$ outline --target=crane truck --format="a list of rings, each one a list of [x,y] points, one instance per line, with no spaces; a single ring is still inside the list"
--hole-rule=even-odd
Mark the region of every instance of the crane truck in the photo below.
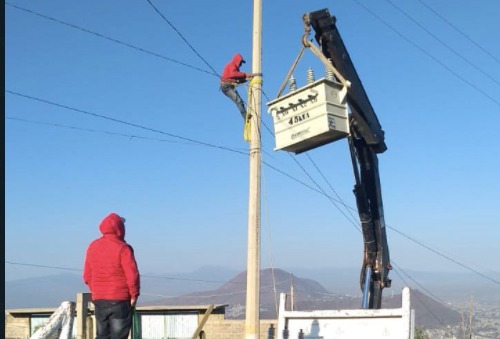
[[[336,26],[336,18],[325,9],[303,14],[305,33],[302,38],[303,47],[281,87],[277,98],[267,103],[273,118],[276,144],[275,150],[284,150],[298,154],[340,139],[347,139],[355,178],[354,191],[364,244],[364,251],[359,283],[363,294],[361,309],[349,311],[318,311],[302,312],[285,310],[286,295],[281,295],[278,324],[280,338],[293,337],[292,333],[299,336],[335,333],[335,338],[379,338],[412,338],[414,325],[413,314],[410,308],[410,289],[405,287],[402,294],[402,307],[398,309],[382,309],[382,289],[392,286],[388,275],[392,268],[388,249],[377,154],[387,151],[383,130]],[[312,77],[305,86],[297,88],[291,76],[303,52],[308,47],[325,65],[330,76],[317,80]],[[286,83],[290,83],[290,92],[282,95]],[[318,47],[308,38],[312,30]]]

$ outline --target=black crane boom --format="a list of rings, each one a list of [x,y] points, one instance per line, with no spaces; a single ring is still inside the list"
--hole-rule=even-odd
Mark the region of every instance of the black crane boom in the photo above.
[[[384,132],[360,80],[336,26],[336,18],[330,14],[327,9],[317,11],[305,14],[303,18],[307,29],[310,25],[314,29],[316,41],[319,45],[324,56],[329,59],[342,76],[350,82],[347,94],[347,102],[351,112],[349,119],[350,129],[349,143],[356,183],[353,191],[355,195],[364,241],[364,257],[361,272],[360,283],[364,296],[364,303],[363,307],[373,309],[381,308],[382,292],[383,288],[391,286],[391,280],[387,277],[391,269],[384,217],[377,153],[384,153],[387,149],[384,139]]]

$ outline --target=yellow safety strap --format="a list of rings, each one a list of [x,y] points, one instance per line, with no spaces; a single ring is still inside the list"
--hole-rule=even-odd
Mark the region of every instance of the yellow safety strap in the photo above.
[[[249,111],[249,106],[251,105],[247,105],[247,110],[245,119],[245,123],[243,136],[245,141],[250,142],[251,140],[251,114]],[[263,82],[261,76],[256,76],[252,78],[248,87],[248,92],[247,99],[248,97],[248,102],[250,102],[252,86],[256,84],[262,84]]]
[[[251,138],[251,128],[250,119],[247,119],[245,123],[243,136],[245,141],[250,142]]]

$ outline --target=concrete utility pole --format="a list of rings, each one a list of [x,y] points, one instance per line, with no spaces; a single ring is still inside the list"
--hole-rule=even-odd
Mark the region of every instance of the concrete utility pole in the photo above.
[[[249,185],[248,237],[247,254],[247,280],[245,334],[245,339],[259,339],[260,331],[260,314],[259,316],[260,302],[259,298],[260,292],[260,240],[261,208],[260,198],[261,194],[261,88],[261,81],[252,81],[249,93],[248,102],[248,108],[252,114],[251,123],[250,160]],[[252,73],[261,73],[262,25],[262,0],[253,0],[253,41],[252,64]],[[258,78],[256,80],[262,80]]]

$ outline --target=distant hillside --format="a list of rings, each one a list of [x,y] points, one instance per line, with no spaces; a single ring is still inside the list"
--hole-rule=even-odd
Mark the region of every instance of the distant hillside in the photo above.
[[[227,304],[226,317],[235,319],[243,318],[245,313],[246,283],[246,272],[239,273],[234,270],[217,267],[205,267],[194,272],[182,274],[160,274],[142,273],[142,292],[138,305],[186,305]],[[356,286],[357,280],[342,282],[346,277],[335,280],[335,287],[327,289],[315,280],[297,277],[282,269],[266,269],[261,271],[261,319],[276,318],[276,310],[280,293],[290,293],[291,281],[293,277],[295,308],[299,310],[344,309],[358,309],[361,304],[361,293],[354,295],[347,295],[343,293],[332,293],[328,291],[345,291],[349,285]],[[64,274],[5,282],[5,309],[19,308],[58,307],[63,300],[75,300],[77,293],[88,292],[87,286],[83,284],[80,274]],[[462,320],[459,313],[413,289],[411,303],[416,312],[416,322],[418,327],[433,328],[456,324]],[[394,286],[384,292],[383,308],[401,307],[401,288]],[[433,289],[436,283],[446,282],[452,288],[463,281],[448,277],[444,273],[439,275],[440,279],[432,284],[431,278],[437,274],[427,273],[429,279],[425,288],[444,298]],[[332,269],[321,271],[323,278],[336,274],[338,278],[349,271]],[[477,289],[475,285],[461,291],[464,298],[468,298]],[[489,293],[490,300],[498,300],[498,294]],[[314,277],[313,271],[303,270],[310,273]],[[479,300],[477,293],[474,300]],[[415,274],[416,279],[422,280]]]
[[[83,283],[81,274],[71,273],[65,273],[56,275],[5,281],[5,309],[21,308],[58,307],[63,300],[75,300],[77,293],[88,292],[88,287]],[[197,270],[189,273],[159,273],[141,272],[141,287],[142,293],[138,304],[147,304],[161,297],[180,295],[210,288],[218,288],[239,272],[237,270],[214,266],[204,266]]]
[[[142,292],[139,301],[140,304],[147,305],[161,298],[176,296],[209,289],[216,289],[220,287],[240,271],[217,266],[204,266],[195,271],[187,273],[157,273],[141,272],[141,288]]]
[[[44,277],[23,279],[5,282],[5,309],[20,308],[33,308],[58,307],[62,301],[69,300],[76,300],[76,293],[88,292],[88,288],[83,282],[81,275],[73,274],[58,274]]]
[[[295,304],[295,309],[300,310],[356,309],[360,308],[361,298],[331,293],[314,280],[295,277],[283,270],[277,269],[266,269],[261,271],[260,304],[260,314],[262,319],[276,319],[280,293],[289,293],[292,279],[294,288]],[[153,302],[152,305],[192,305],[227,304],[226,318],[241,319],[245,317],[245,306],[246,272],[242,272],[218,289],[209,291],[192,293],[176,298],[161,298]],[[411,304],[415,312],[416,323],[417,327],[434,328],[460,324],[461,315],[447,306],[435,301],[418,291],[411,291]],[[383,298],[383,308],[401,308],[401,293]],[[273,285],[273,274],[275,283]]]
[[[497,305],[500,300],[500,291],[496,283],[476,274],[469,272],[439,272],[417,271],[409,269],[404,269],[404,274],[416,282],[425,289],[430,291],[441,299],[447,301],[462,302],[467,303],[473,295],[475,300],[486,303],[494,300]],[[345,294],[355,296],[360,296],[362,292],[359,286],[360,268],[343,268],[327,267],[321,268],[291,267],[284,269],[298,276],[313,278],[328,290],[341,294]],[[392,280],[392,287],[387,289],[384,294],[389,295],[393,293],[399,293],[406,284],[398,276],[395,271],[391,271],[389,276]],[[486,275],[496,281],[500,281],[500,272],[496,271],[486,271]],[[401,268],[399,273],[403,272]]]

